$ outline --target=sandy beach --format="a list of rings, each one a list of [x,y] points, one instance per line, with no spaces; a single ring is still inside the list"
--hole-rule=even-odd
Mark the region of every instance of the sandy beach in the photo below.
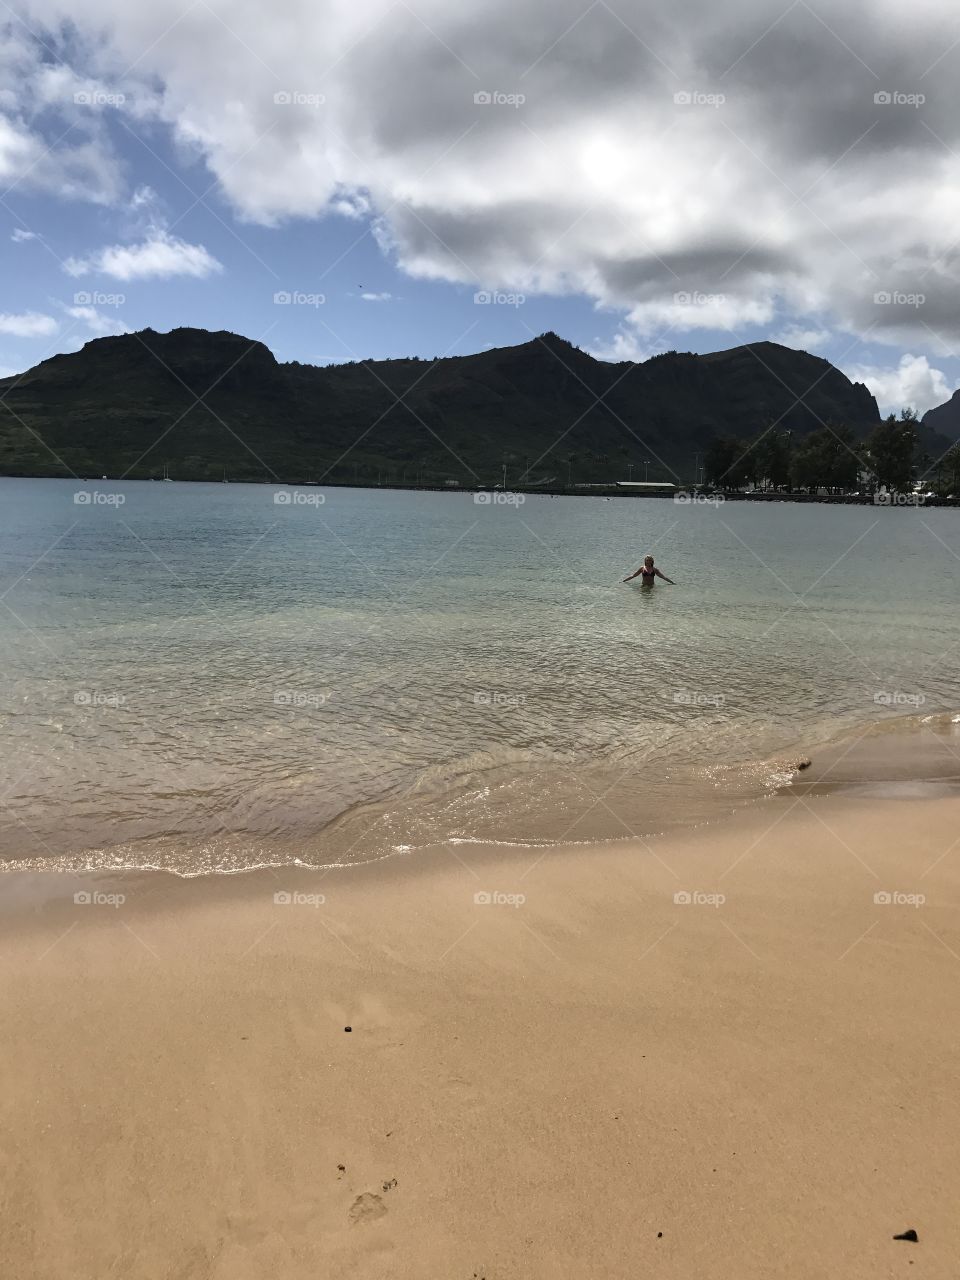
[[[954,795],[895,802],[841,794],[773,798],[724,823],[654,840],[538,854],[467,846],[328,874],[275,872],[186,882],[162,874],[66,882],[57,876],[9,877],[4,921],[1,1274],[14,1280],[336,1278],[511,1279],[515,1277],[949,1277],[959,1254],[955,1016],[960,959],[958,800]],[[913,1227],[920,1243],[892,1240]]]

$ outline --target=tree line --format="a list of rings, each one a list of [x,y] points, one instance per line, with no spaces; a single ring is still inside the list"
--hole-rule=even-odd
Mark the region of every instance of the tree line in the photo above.
[[[893,414],[877,425],[865,440],[858,440],[850,428],[843,425],[827,425],[799,438],[789,431],[770,428],[749,440],[726,437],[717,438],[706,451],[704,462],[704,481],[720,488],[813,489],[846,492],[858,490],[863,485],[901,492],[911,491],[916,480],[921,480],[941,496],[960,492],[960,442],[937,460],[920,450],[917,414],[906,408],[898,417]]]

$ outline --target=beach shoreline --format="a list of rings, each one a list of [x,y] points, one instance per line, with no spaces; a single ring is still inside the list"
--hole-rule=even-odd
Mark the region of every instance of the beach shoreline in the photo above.
[[[37,892],[44,897],[45,872],[74,876],[161,872],[194,880],[285,870],[327,871],[396,860],[409,869],[442,848],[501,852],[508,858],[534,853],[641,840],[725,822],[776,795],[871,794],[874,788],[898,788],[903,797],[960,793],[960,713],[907,711],[851,724],[840,720],[771,753],[712,760],[659,760],[652,755],[641,770],[623,759],[600,770],[545,764],[527,769],[477,766],[459,773],[453,765],[434,770],[433,788],[421,784],[345,811],[314,829],[305,809],[299,827],[285,830],[286,816],[267,811],[264,816],[276,834],[225,827],[211,834],[189,833],[71,848],[66,830],[54,845],[44,839],[37,854],[18,853],[14,840],[33,841],[33,832],[25,823],[9,824],[0,853],[1,885],[15,883],[29,896],[30,875],[38,873]],[[475,830],[456,807],[463,794],[483,802],[474,806]],[[0,915],[5,911],[4,893],[0,891]]]
[[[702,495],[702,500],[711,502],[816,503],[831,505],[870,506],[891,509],[915,509],[919,507],[960,507],[960,497],[904,494],[892,499],[870,493],[808,493],[803,491],[707,489],[701,480],[651,482],[651,489],[635,488],[632,481],[593,482],[568,486],[513,486],[492,482],[488,485],[464,483],[451,486],[445,483],[423,484],[381,483],[303,478],[243,478],[226,481],[210,477],[177,477],[166,482],[191,485],[219,485],[226,482],[233,485],[278,488],[445,494],[452,496],[501,493],[523,497],[624,498],[649,498],[685,502],[693,492]],[[92,483],[96,478],[52,472],[0,472],[0,480],[61,480],[72,485]],[[125,484],[149,484],[163,481],[159,477],[123,476]]]
[[[666,1277],[864,1276],[946,1276],[958,1250],[952,1019],[960,954],[960,865],[953,847],[960,800],[937,793],[907,801],[817,792],[774,797],[726,821],[645,841],[547,851],[458,848],[326,872],[280,869],[186,881],[160,872],[76,878],[16,876],[5,881],[3,1024],[10,1030],[0,1086],[8,1152],[2,1180],[7,1230],[0,1267],[11,1276],[265,1277],[598,1277],[649,1271]],[[891,1239],[912,1226],[918,1245]]]

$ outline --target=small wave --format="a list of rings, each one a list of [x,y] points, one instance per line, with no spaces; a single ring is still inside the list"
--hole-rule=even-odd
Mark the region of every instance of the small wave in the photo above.
[[[933,742],[958,735],[960,712],[946,711],[877,717],[858,724],[828,722],[804,740],[766,756],[710,762],[683,760],[672,739],[664,752],[647,756],[639,768],[623,768],[623,761],[583,764],[544,749],[481,751],[421,771],[408,787],[392,787],[388,795],[349,805],[331,819],[311,826],[307,808],[274,813],[269,833],[239,830],[194,839],[184,830],[57,854],[10,858],[3,863],[4,870],[91,872],[164,871],[185,879],[287,867],[321,871],[415,855],[428,849],[470,847],[540,850],[645,838],[679,826],[690,828],[718,820],[735,809],[795,788],[813,789],[901,781],[905,784],[943,785],[957,759],[951,752],[942,771],[924,770],[921,758],[875,778],[865,754],[870,744],[922,735]],[[812,758],[815,767],[802,773],[798,765]]]

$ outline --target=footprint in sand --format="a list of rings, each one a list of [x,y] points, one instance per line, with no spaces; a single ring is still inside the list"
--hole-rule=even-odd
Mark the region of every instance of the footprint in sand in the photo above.
[[[363,1193],[357,1197],[349,1211],[349,1216],[352,1223],[357,1224],[369,1223],[385,1215],[387,1210],[380,1197],[372,1193]]]
[[[462,1112],[472,1112],[481,1108],[484,1101],[483,1095],[473,1082],[461,1077],[450,1077],[443,1082],[443,1086],[454,1096],[458,1110]]]

